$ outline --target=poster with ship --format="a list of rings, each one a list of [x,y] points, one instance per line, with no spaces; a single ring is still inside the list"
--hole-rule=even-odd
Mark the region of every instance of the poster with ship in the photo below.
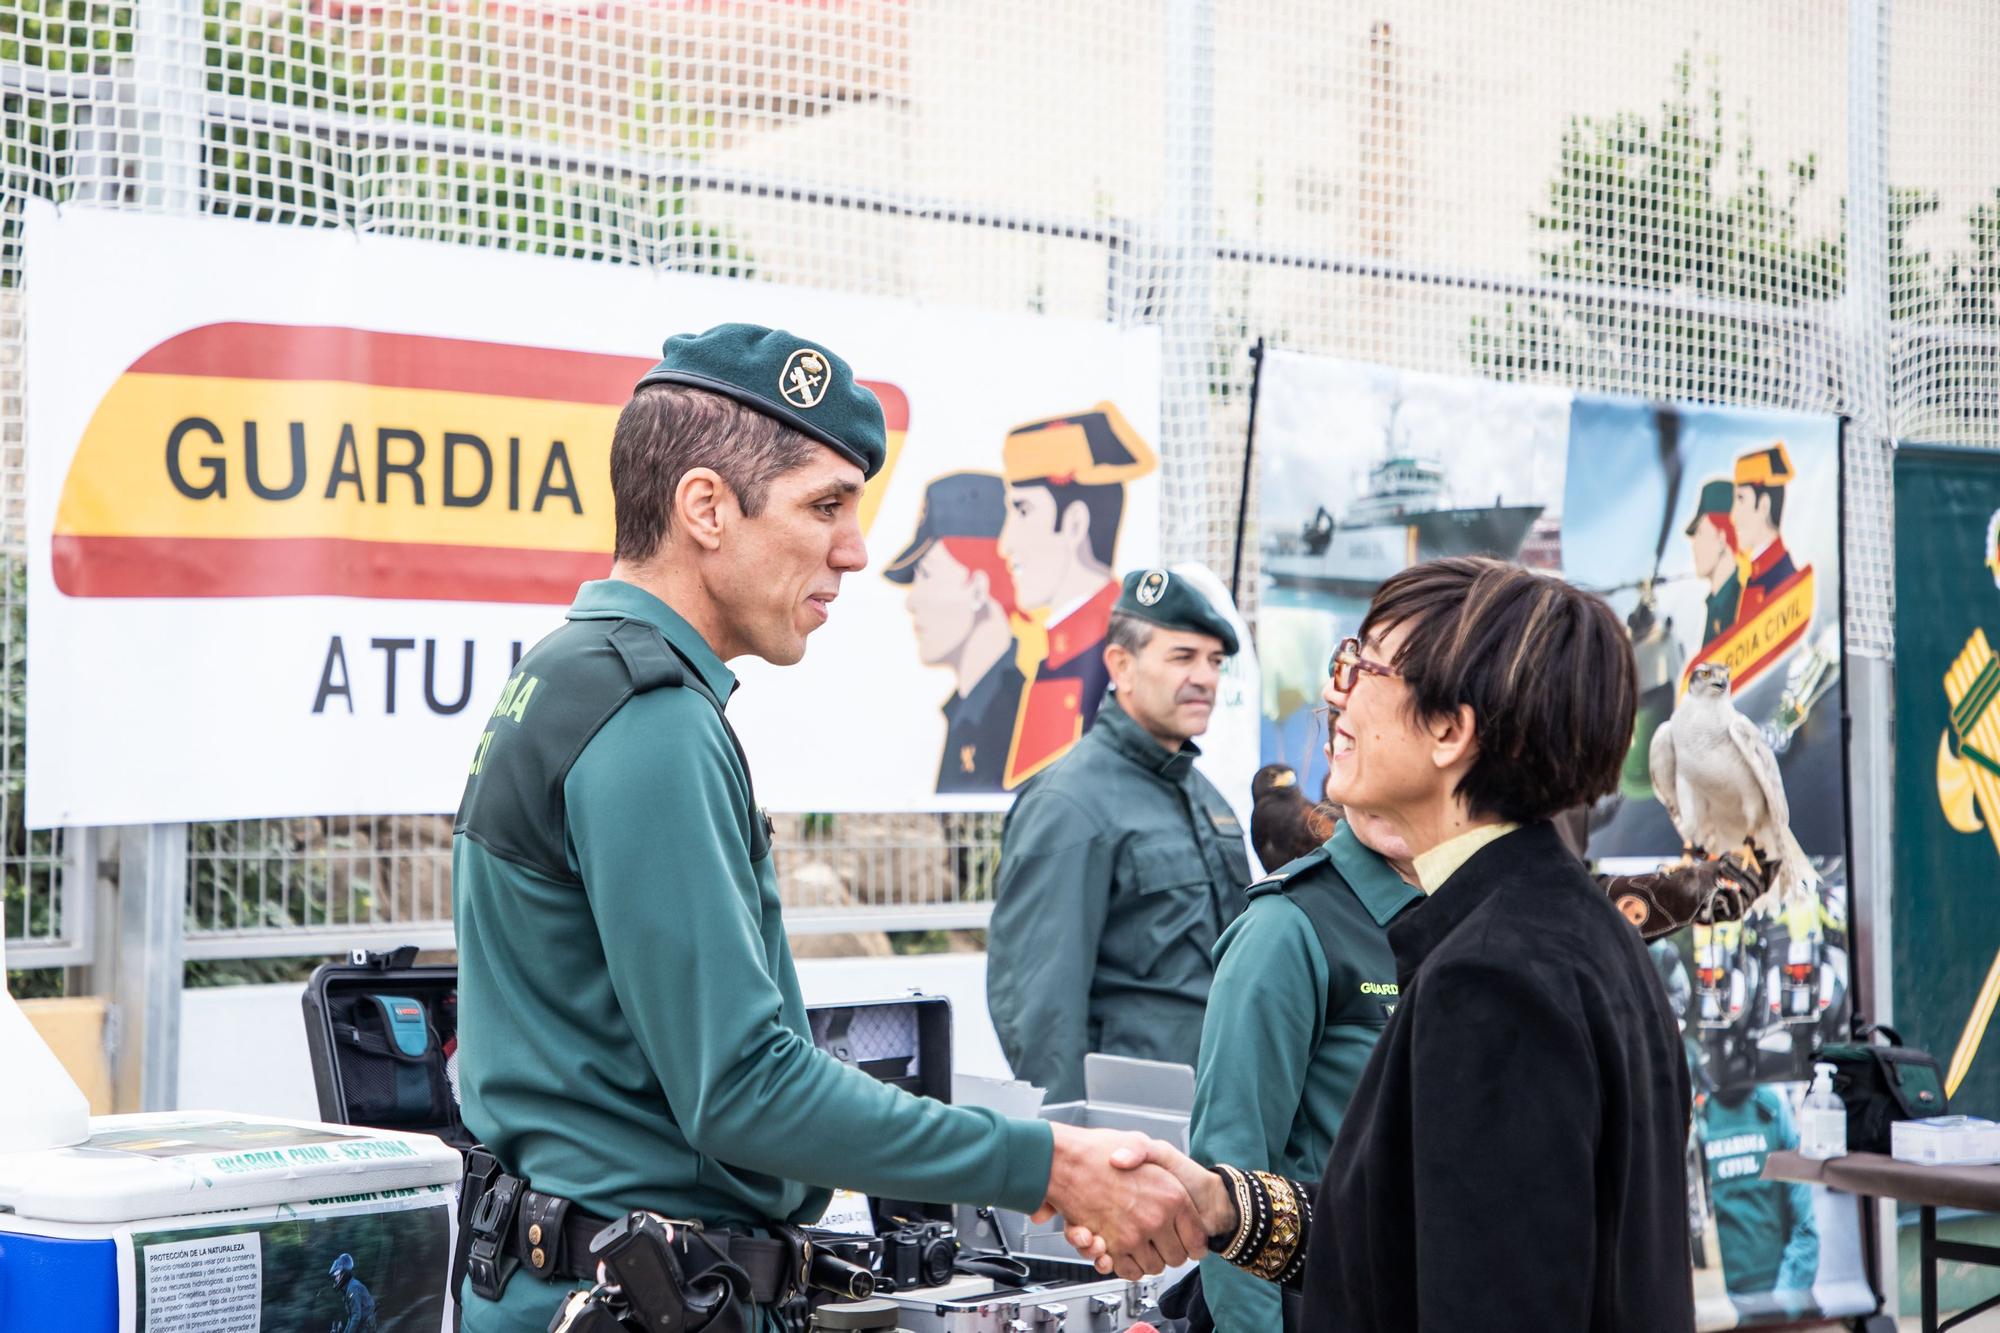
[[[1355,632],[1374,590],[1384,579],[1416,562],[1448,555],[1489,554],[1557,570],[1571,399],[1566,391],[1428,374],[1270,349],[1259,371],[1254,450],[1260,462],[1258,644],[1263,677],[1262,757],[1294,766],[1306,791],[1320,792],[1326,776],[1321,698],[1329,659],[1341,638]]]
[[[1260,367],[1252,446],[1259,464],[1257,636],[1264,681],[1263,761],[1290,763],[1313,794],[1324,786],[1322,690],[1334,645],[1356,629],[1379,582],[1412,563],[1444,555],[1486,553],[1556,573],[1602,594],[1630,628],[1643,689],[1633,749],[1618,790],[1592,810],[1590,853],[1601,872],[1647,871],[1681,854],[1680,840],[1651,789],[1646,752],[1700,663],[1728,663],[1738,705],[1774,747],[1790,798],[1793,827],[1821,877],[1813,899],[1655,941],[1648,949],[1682,1035],[1698,1107],[1689,1139],[1689,1204],[1698,1327],[1712,1331],[1872,1309],[1852,1200],[1823,1191],[1761,1181],[1763,1157],[1796,1144],[1796,1110],[1816,1038],[1833,1039],[1847,1027],[1849,971],[1840,700],[1839,421],[1830,417],[1572,395],[1560,390],[1408,373],[1381,367],[1273,350]]]

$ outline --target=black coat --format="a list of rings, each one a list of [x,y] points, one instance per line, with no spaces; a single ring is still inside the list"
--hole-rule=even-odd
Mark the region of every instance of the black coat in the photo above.
[[[1491,842],[1388,930],[1399,971],[1400,999],[1355,1093],[1315,1199],[1304,1282],[1305,1328],[1341,1333],[1687,1333],[1693,1326],[1685,1163],[1691,1102],[1688,1069],[1661,986],[1640,938],[1544,822]]]

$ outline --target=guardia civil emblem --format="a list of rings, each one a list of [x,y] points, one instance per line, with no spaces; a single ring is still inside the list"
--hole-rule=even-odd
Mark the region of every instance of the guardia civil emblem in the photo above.
[[[1164,595],[1170,578],[1165,571],[1156,569],[1147,572],[1140,581],[1135,591],[1135,599],[1140,606],[1151,607],[1157,604]]]
[[[1961,835],[1987,831],[2000,851],[2000,705],[2000,663],[1983,627],[1975,627],[1941,681],[1949,708],[1948,725],[1941,734],[1936,759],[1936,785],[1940,810],[1949,826]],[[1946,1096],[1956,1091],[1969,1069],[2000,998],[2000,955],[1996,955],[1946,1072]],[[2000,582],[2000,514],[1996,512],[1989,521],[1981,560]]]
[[[780,387],[781,397],[797,408],[810,409],[823,400],[830,381],[830,368],[824,356],[812,348],[799,348],[788,357],[781,372]]]

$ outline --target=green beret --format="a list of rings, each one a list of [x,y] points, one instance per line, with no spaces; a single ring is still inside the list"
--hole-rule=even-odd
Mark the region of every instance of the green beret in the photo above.
[[[1165,568],[1130,571],[1123,579],[1122,592],[1111,611],[1115,615],[1129,615],[1167,628],[1208,635],[1219,639],[1227,654],[1234,655],[1239,651],[1239,643],[1234,627],[1189,580],[1175,577]]]
[[[1685,536],[1694,537],[1701,516],[1714,514],[1726,515],[1730,513],[1734,499],[1734,485],[1726,479],[1713,479],[1705,482],[1699,495],[1696,511],[1685,531]]]
[[[1005,485],[999,476],[990,473],[960,472],[942,476],[928,483],[916,533],[907,546],[883,572],[885,579],[905,585],[914,581],[916,565],[940,538],[970,538],[997,540],[1005,518]]]
[[[882,405],[870,390],[856,383],[848,363],[822,346],[782,330],[731,322],[698,334],[679,334],[665,340],[662,360],[640,380],[634,390],[657,383],[683,384],[721,394],[817,440],[862,468],[866,478],[875,476],[886,456],[886,435]]]

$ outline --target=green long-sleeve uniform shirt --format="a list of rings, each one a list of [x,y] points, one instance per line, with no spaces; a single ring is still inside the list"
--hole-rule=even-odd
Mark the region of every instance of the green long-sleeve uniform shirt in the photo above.
[[[1112,694],[1070,753],[1028,783],[1007,819],[989,938],[988,1001],[995,1028],[1014,1072],[1060,1101],[1083,1098],[1083,1059],[1091,1051],[1193,1064],[1199,1051],[1202,1018],[1213,972],[1211,948],[1241,910],[1249,872],[1240,824],[1219,791],[1193,767],[1199,750],[1190,742],[1169,753],[1128,715]]]
[[[1203,1030],[1191,1129],[1191,1149],[1197,1161],[1277,1172],[1289,1179],[1317,1180],[1323,1172],[1351,1096],[1397,997],[1397,969],[1386,935],[1387,923],[1422,897],[1342,823],[1328,843],[1252,886],[1246,911],[1225,933],[1215,951],[1216,970]],[[1202,1291],[1220,1333],[1275,1333],[1281,1322],[1279,1289],[1214,1256],[1202,1260]]]
[[[754,807],[749,773],[707,691],[726,702],[736,680],[698,634],[666,604],[631,584],[609,580],[583,584],[565,625],[523,657],[477,747],[454,839],[454,901],[459,954],[461,1087],[465,1123],[510,1171],[603,1217],[642,1207],[673,1217],[753,1224],[816,1219],[835,1185],[906,1200],[988,1202],[1031,1212],[1045,1197],[1052,1148],[1049,1127],[911,1097],[815,1050],[783,926],[762,813]],[[543,1333],[564,1289],[518,1272],[498,1304],[465,1292],[468,1333]]]

